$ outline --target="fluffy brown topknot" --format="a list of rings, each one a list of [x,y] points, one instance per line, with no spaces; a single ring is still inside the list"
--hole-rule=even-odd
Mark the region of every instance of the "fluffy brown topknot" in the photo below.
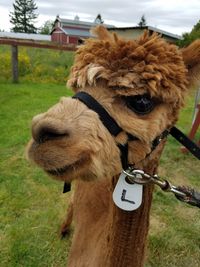
[[[99,26],[92,31],[97,35],[97,39],[93,38],[86,40],[84,45],[80,46],[76,53],[75,60],[68,83],[68,85],[76,91],[87,86],[93,86],[103,81],[107,88],[115,90],[116,94],[125,95],[131,95],[147,93],[167,103],[174,103],[174,105],[180,107],[183,103],[184,94],[187,84],[187,70],[183,61],[182,55],[176,46],[168,43],[155,32],[151,36],[147,30],[138,40],[125,40],[120,38],[115,34],[108,32],[103,26]]]

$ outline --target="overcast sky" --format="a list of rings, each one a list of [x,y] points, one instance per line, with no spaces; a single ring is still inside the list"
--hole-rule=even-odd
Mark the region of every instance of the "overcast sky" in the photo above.
[[[38,27],[42,25],[48,19],[54,20],[57,14],[64,18],[74,19],[75,14],[79,16],[80,20],[93,21],[98,13],[100,13],[105,23],[117,26],[136,26],[143,14],[144,14],[148,25],[153,26],[166,31],[181,35],[184,32],[189,32],[192,28],[200,19],[200,0],[90,0],[86,1],[80,0],[35,0],[35,2],[38,7],[37,13],[39,14],[36,25]],[[12,4],[15,0],[0,0],[0,29],[3,30],[9,31],[11,27],[9,20],[9,12],[14,10]]]

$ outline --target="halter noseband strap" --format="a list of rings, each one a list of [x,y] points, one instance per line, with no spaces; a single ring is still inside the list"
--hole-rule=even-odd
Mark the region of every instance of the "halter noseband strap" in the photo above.
[[[89,108],[96,112],[99,116],[101,120],[104,125],[113,136],[117,136],[119,133],[123,131],[122,129],[116,122],[103,107],[103,106],[96,101],[92,96],[85,92],[78,92],[77,94],[72,97],[72,98],[80,100],[82,102]]]

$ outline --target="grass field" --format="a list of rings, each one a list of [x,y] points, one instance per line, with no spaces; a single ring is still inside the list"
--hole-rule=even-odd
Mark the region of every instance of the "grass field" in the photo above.
[[[72,94],[63,85],[36,84],[24,83],[15,85],[8,83],[0,83],[0,90],[0,179],[1,183],[0,194],[0,267],[62,267],[66,264],[70,243],[70,239],[60,240],[59,235],[59,228],[65,215],[69,194],[62,195],[62,188],[63,184],[50,179],[40,170],[30,165],[26,160],[24,154],[25,147],[30,137],[30,126],[31,120],[34,115],[44,111],[59,100],[60,96]],[[200,214],[197,208],[188,206],[176,200],[171,194],[162,192],[157,188],[154,194],[154,198],[151,217],[151,223],[149,239],[149,251],[146,267],[200,267]],[[161,160],[159,174],[166,177],[175,184],[191,185],[200,189],[200,179],[199,162],[193,156],[180,153],[179,146],[175,140],[170,137]],[[188,132],[191,125],[193,102],[193,95],[191,94],[187,101],[187,105],[181,114],[179,126],[184,132]]]

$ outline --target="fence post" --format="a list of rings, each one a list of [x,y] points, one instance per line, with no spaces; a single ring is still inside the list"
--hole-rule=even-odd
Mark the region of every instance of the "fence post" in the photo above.
[[[14,83],[18,83],[18,75],[19,77],[18,73],[19,75],[18,68],[18,46],[16,45],[12,45],[11,49],[12,53],[12,78]]]

